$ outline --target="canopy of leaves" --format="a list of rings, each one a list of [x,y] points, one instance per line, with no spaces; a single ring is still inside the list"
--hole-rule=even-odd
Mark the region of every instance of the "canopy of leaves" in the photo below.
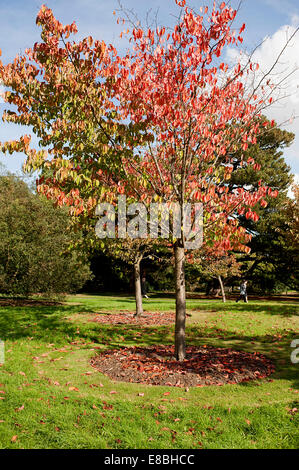
[[[268,90],[248,96],[241,76],[253,74],[258,66],[249,61],[244,69],[239,62],[231,69],[219,60],[226,48],[240,45],[245,24],[237,31],[231,27],[237,12],[224,3],[198,14],[176,0],[183,10],[171,35],[165,28],[149,29],[133,28],[130,39],[133,45],[133,52],[120,57],[114,47],[89,37],[77,42],[69,40],[69,35],[78,32],[75,24],[63,26],[54,16],[52,10],[43,5],[37,17],[37,24],[42,28],[41,41],[9,64],[0,66],[0,78],[9,90],[4,95],[5,101],[15,107],[4,112],[3,119],[9,122],[31,125],[43,150],[32,149],[27,135],[15,141],[2,143],[3,152],[25,151],[27,157],[26,168],[43,168],[43,174],[37,189],[60,204],[70,205],[72,214],[86,216],[83,223],[87,224],[98,200],[102,198],[108,199],[119,192],[149,203],[156,198],[165,202],[202,202],[210,224],[218,225],[212,234],[212,243],[226,249],[238,246],[247,241],[243,231],[229,215],[241,206],[251,218],[256,216],[250,208],[257,205],[267,189],[259,186],[255,191],[248,192],[240,187],[230,193],[228,183],[233,168],[229,152],[241,149],[246,150],[250,142],[255,142],[260,125],[253,120],[260,112],[261,104],[268,102]]]

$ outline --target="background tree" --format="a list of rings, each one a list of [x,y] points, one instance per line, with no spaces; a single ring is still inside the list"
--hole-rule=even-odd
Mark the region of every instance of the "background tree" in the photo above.
[[[212,250],[208,250],[205,252],[203,252],[200,258],[200,263],[202,275],[207,279],[216,279],[218,280],[223,302],[226,302],[226,297],[224,287],[225,280],[229,278],[235,278],[240,276],[240,264],[233,253],[219,253],[215,254]]]
[[[134,277],[134,286],[136,306],[136,310],[135,317],[140,318],[143,313],[142,290],[142,283],[141,279],[142,275],[142,261],[156,257],[157,257],[154,252],[155,248],[153,240],[147,239],[133,239],[128,238],[122,239],[108,240],[106,244],[106,250],[109,254],[112,262],[118,262],[118,260],[122,260],[128,265],[133,267]]]
[[[246,187],[255,190],[262,181],[271,187],[260,206],[256,211],[259,217],[257,220],[247,219],[243,213],[239,215],[240,222],[252,235],[252,239],[249,245],[251,252],[240,258],[243,263],[243,275],[251,281],[251,286],[256,289],[270,291],[287,284],[294,277],[291,245],[284,236],[288,232],[284,228],[287,223],[288,216],[286,210],[289,200],[287,193],[290,188],[293,177],[290,172],[290,168],[286,163],[283,156],[284,148],[290,146],[294,139],[294,134],[275,126],[257,135],[257,143],[249,146],[245,154],[247,159],[254,158],[255,162],[254,167],[246,164],[240,169],[236,164],[236,171],[232,172],[232,177],[229,183],[232,189]],[[261,124],[266,123],[266,118],[261,117]]]
[[[75,252],[69,252],[68,247],[80,237],[79,233],[75,234],[70,231],[70,221],[66,210],[52,207],[52,203],[44,198],[32,193],[23,181],[12,175],[0,176],[0,292],[13,295],[28,295],[34,293],[59,294],[73,292],[81,288],[87,280],[92,276],[86,259]]]
[[[299,184],[293,186],[294,199],[288,199],[284,207],[285,215],[284,223],[280,225],[277,230],[283,241],[284,246],[286,246],[284,263],[282,265],[283,272],[281,274],[282,277],[288,273],[288,286],[293,289],[298,290],[299,286],[299,209]],[[280,280],[285,283],[285,276]]]

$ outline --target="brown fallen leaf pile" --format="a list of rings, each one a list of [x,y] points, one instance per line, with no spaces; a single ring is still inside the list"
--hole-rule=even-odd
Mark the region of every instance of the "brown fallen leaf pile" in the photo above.
[[[98,314],[90,321],[98,322],[104,324],[132,324],[146,326],[154,326],[169,325],[174,324],[175,317],[174,313],[162,312],[154,312],[144,313],[144,315],[137,319],[132,312],[122,312],[117,314]]]
[[[91,359],[91,364],[94,368],[113,379],[119,381],[157,385],[161,385],[181,387],[231,384],[250,381],[266,377],[275,371],[275,367],[271,360],[260,353],[251,353],[229,349],[209,347],[205,346],[199,347],[191,346],[187,348],[187,358],[182,362],[176,361],[174,357],[174,347],[162,345],[147,347],[131,347],[101,352]]]

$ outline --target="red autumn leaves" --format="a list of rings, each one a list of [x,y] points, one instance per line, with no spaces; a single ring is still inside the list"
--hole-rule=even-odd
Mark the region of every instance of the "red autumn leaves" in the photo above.
[[[154,326],[169,325],[174,324],[174,314],[172,313],[151,312],[147,312],[143,317],[137,318],[132,313],[126,312],[122,312],[124,313],[110,314],[106,315],[101,313],[94,317],[92,321],[105,324],[135,324],[145,326]]]
[[[271,360],[261,354],[221,348],[216,348],[205,346],[197,347],[191,346],[187,348],[187,357],[182,363],[175,360],[173,346],[163,346],[121,348],[117,350],[105,351],[92,359],[91,363],[93,367],[115,380],[157,385],[161,385],[181,387],[230,384],[259,379],[267,376],[274,371],[274,366]]]
[[[215,62],[227,46],[239,45],[245,25],[241,27],[237,36],[231,26],[237,12],[223,2],[218,7],[200,9],[200,15],[187,7],[185,1],[175,1],[182,10],[181,18],[171,34],[164,26],[154,29],[132,29],[131,34],[132,51],[121,57],[116,49],[90,37],[76,43],[68,40],[69,35],[78,32],[75,23],[64,26],[55,18],[52,10],[43,5],[37,17],[37,23],[43,30],[42,42],[36,44],[10,64],[0,67],[1,77],[6,86],[14,89],[14,93],[6,92],[6,102],[18,106],[18,112],[3,114],[6,121],[32,125],[38,131],[42,145],[48,146],[48,151],[31,149],[29,136],[3,144],[2,151],[24,151],[27,155],[26,168],[46,168],[53,175],[38,181],[38,190],[61,205],[68,205],[73,216],[92,214],[98,199],[99,187],[103,187],[101,198],[111,201],[119,193],[134,197],[149,204],[157,195],[161,200],[176,200],[182,197],[185,201],[202,202],[211,222],[218,225],[219,235],[224,241],[222,248],[240,248],[248,241],[236,226],[232,228],[230,214],[243,207],[248,218],[258,219],[252,207],[263,200],[265,188],[261,187],[256,191],[228,191],[228,182],[232,170],[230,154],[234,147],[246,149],[250,143],[255,143],[259,129],[257,104],[264,98],[257,92],[249,101],[241,77],[245,72],[238,62],[231,73],[223,61],[218,67]],[[247,68],[254,73],[257,65],[250,63]],[[128,130],[123,122],[129,118],[132,126]],[[238,244],[228,243],[230,238],[239,240]],[[259,170],[257,165],[252,161],[254,170]],[[183,187],[185,194],[178,194]]]

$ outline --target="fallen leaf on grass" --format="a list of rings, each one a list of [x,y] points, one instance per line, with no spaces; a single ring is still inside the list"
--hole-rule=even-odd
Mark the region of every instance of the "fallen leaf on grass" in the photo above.
[[[22,411],[24,408],[24,404],[20,407],[15,409],[16,412]]]
[[[15,435],[11,438],[11,442],[17,442],[15,441],[19,438],[17,437],[19,436]]]
[[[109,404],[108,404],[105,402],[103,402],[103,409],[107,410],[111,410],[113,409],[113,405]]]

